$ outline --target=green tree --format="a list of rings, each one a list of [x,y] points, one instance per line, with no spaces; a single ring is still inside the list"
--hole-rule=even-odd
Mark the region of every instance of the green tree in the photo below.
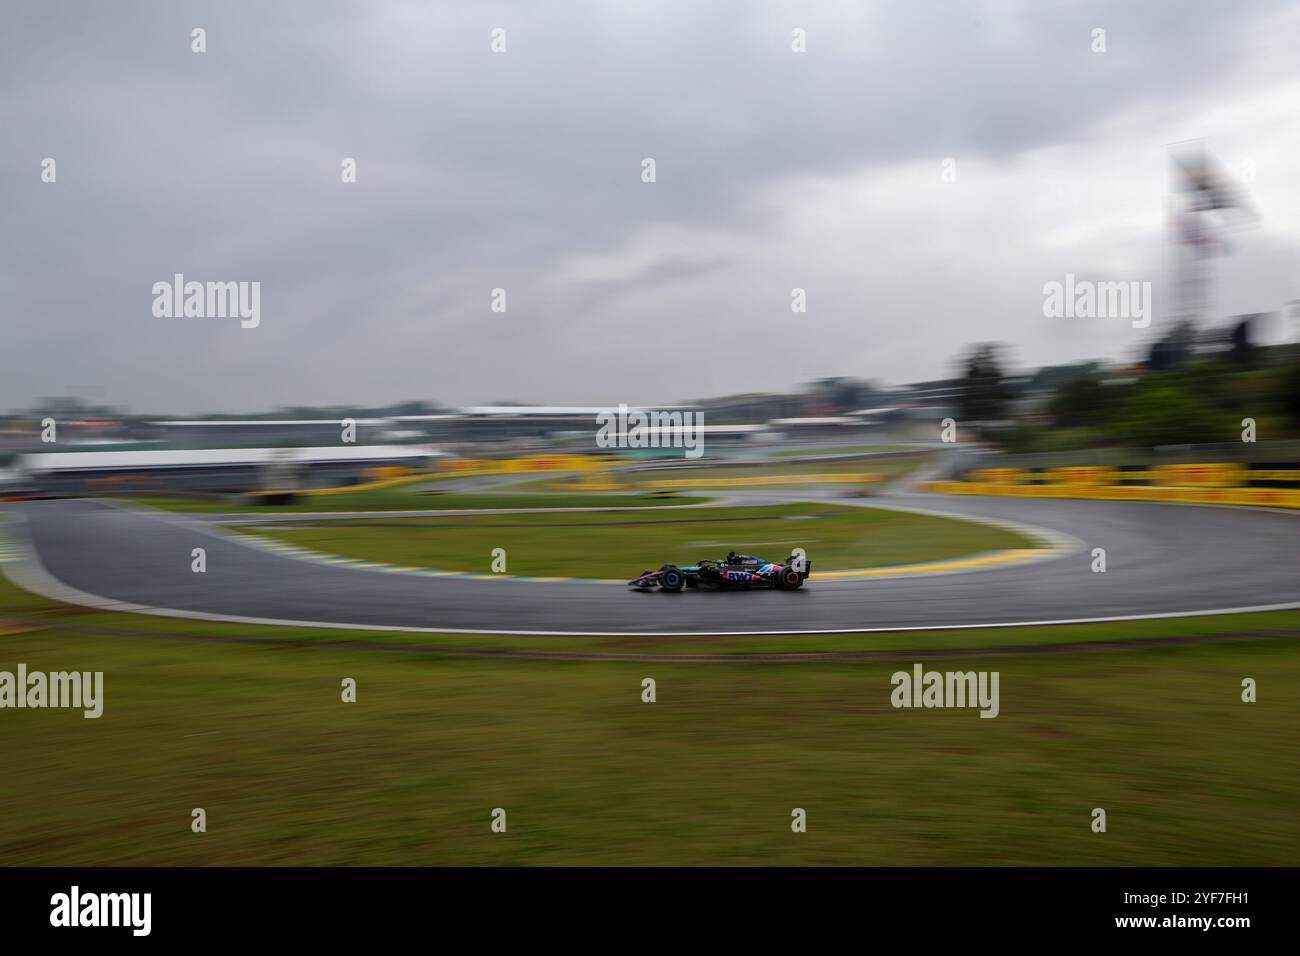
[[[1105,386],[1095,377],[1087,376],[1067,381],[1058,387],[1048,404],[1047,411],[1056,426],[1066,428],[1092,426],[1102,423],[1107,416],[1110,397]]]
[[[1281,377],[1281,385],[1279,395],[1279,403],[1284,414],[1288,416],[1291,422],[1300,426],[1300,361],[1285,369]]]
[[[1126,445],[1150,447],[1159,445],[1204,443],[1228,440],[1232,434],[1225,430],[1225,418],[1212,402],[1196,389],[1171,377],[1159,377],[1128,393],[1120,403],[1106,430],[1119,442]]]
[[[959,413],[966,422],[989,422],[1003,419],[1011,393],[1006,381],[999,346],[990,342],[975,347],[965,361],[961,392],[958,402]]]

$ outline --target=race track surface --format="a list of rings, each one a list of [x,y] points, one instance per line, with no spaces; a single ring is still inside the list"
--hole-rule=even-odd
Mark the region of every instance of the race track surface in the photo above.
[[[1013,521],[1069,534],[1087,546],[1038,563],[954,574],[835,580],[812,578],[802,591],[639,593],[604,584],[390,574],[307,562],[254,547],[198,518],[87,500],[31,502],[10,507],[30,559],[10,566],[17,581],[50,597],[125,610],[170,612],[181,616],[366,629],[577,634],[708,634],[886,630],[1044,623],[1300,606],[1300,515],[1279,511],[1123,502],[982,498],[900,494],[879,498],[879,503]],[[1107,573],[1090,571],[1094,546],[1107,550]],[[191,571],[191,549],[207,551],[207,573]],[[604,568],[601,577],[624,571],[629,579],[641,568]]]

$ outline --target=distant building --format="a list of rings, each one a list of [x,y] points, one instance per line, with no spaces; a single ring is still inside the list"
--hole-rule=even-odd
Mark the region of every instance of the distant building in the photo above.
[[[425,467],[442,453],[428,446],[368,445],[337,445],[328,447],[152,450],[142,451],[73,451],[33,453],[18,456],[14,484],[34,493],[53,495],[138,494],[178,492],[201,493],[243,493],[253,491],[345,486],[379,478],[397,469]]]
[[[871,420],[859,416],[844,415],[842,416],[822,416],[775,419],[770,422],[770,427],[787,439],[834,437],[838,438],[853,437],[869,433],[874,424]]]
[[[956,415],[964,387],[964,380],[957,378],[906,384],[892,391],[887,397],[889,404],[898,408],[900,417],[911,420],[926,419],[939,419]]]

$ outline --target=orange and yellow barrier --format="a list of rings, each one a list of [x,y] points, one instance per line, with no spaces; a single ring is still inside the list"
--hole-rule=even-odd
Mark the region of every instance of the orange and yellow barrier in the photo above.
[[[503,474],[547,472],[590,471],[608,467],[600,457],[584,455],[536,455],[510,459],[454,459],[439,464],[439,471],[464,475]]]
[[[989,468],[974,470],[973,475],[975,481],[992,484],[1006,485],[1019,484],[1023,483],[1027,480],[1030,473],[1021,468]]]
[[[921,490],[933,493],[1043,498],[1062,498],[1180,502],[1185,503],[1243,505],[1300,508],[1300,488],[1239,487],[1147,485],[1072,485],[1065,484],[1021,485],[996,484],[985,482],[937,481],[920,484]]]

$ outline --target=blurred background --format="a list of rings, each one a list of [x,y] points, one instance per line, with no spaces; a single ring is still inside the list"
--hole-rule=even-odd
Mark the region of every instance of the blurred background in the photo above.
[[[0,18],[0,669],[104,671],[106,712],[0,711],[0,862],[7,864],[1292,864],[1300,842],[1294,701],[1300,697],[1294,508],[1300,507],[1300,8],[1290,2],[892,3],[547,4],[130,2],[82,7],[14,0]],[[662,621],[649,597],[550,581],[553,613],[585,625],[546,636],[474,632],[548,584],[516,580],[489,600],[453,589],[494,574],[612,579],[737,548],[779,559],[806,541],[829,586],[811,585],[750,629],[805,629],[819,603],[856,614],[846,632],[736,634],[717,603],[696,635],[595,633],[610,619]],[[190,572],[184,535],[200,520],[300,560],[445,577],[409,615],[461,614],[459,632],[365,631],[345,613],[306,628],[124,611],[245,599],[386,609],[330,581]],[[1003,674],[1000,717],[890,708],[889,673],[920,657]],[[1192,609],[1211,584],[1269,612],[994,628],[1000,597],[1057,619]],[[158,307],[156,285],[258,284],[258,321]],[[703,455],[692,456],[671,424],[645,442],[602,443],[601,414],[621,408],[702,416]],[[1057,556],[1090,536],[1092,520],[1126,544],[1095,579],[1085,562],[958,575],[954,563]],[[891,622],[941,611],[961,627],[867,633],[892,610]],[[1263,511],[1155,508],[1130,501],[1244,505]],[[82,587],[78,597],[35,575],[41,561]],[[487,841],[493,807],[511,813],[510,839]],[[1107,836],[1088,829],[1097,805],[1119,822]],[[808,809],[809,831],[790,841],[793,807]],[[339,701],[342,679],[358,680],[359,704]],[[658,704],[639,697],[647,675],[660,682]],[[195,806],[213,821],[202,836],[189,828]],[[1246,705],[1242,678],[1267,689]]]

